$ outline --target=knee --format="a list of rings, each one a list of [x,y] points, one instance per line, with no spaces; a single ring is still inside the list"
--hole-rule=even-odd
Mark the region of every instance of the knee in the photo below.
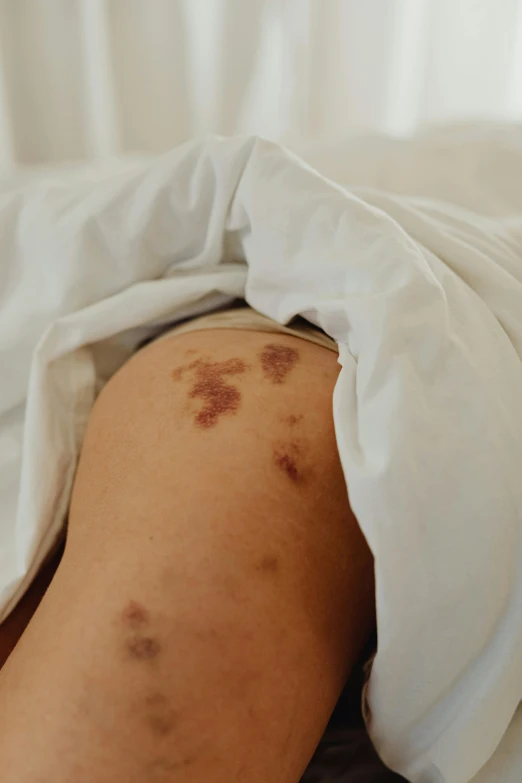
[[[93,412],[74,488],[69,531],[69,564],[106,561],[105,580],[126,588],[168,596],[167,605],[189,592],[191,597],[190,623],[207,627],[226,609],[236,617],[245,609],[244,597],[249,594],[251,605],[271,606],[271,620],[284,614],[285,625],[295,623],[297,617],[328,638],[343,616],[341,638],[352,625],[363,628],[358,614],[371,616],[373,561],[352,514],[335,441],[331,400],[338,369],[334,353],[299,339],[224,330],[220,332],[191,333],[156,343],[133,358],[107,386]],[[359,599],[351,605],[347,598],[356,588]]]
[[[106,386],[94,408],[84,445],[77,485],[87,470],[91,475],[90,486],[104,487],[105,494],[131,476],[142,485],[161,476],[167,469],[185,472],[188,465],[210,471],[217,479],[244,482],[262,474],[278,487],[291,487],[294,492],[305,493],[326,479],[332,487],[332,476],[342,485],[332,417],[332,394],[339,369],[334,352],[294,337],[239,331],[217,330],[191,333],[157,342],[137,354]]]

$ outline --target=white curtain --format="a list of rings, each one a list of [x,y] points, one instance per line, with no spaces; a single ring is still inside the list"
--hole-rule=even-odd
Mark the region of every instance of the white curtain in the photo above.
[[[109,157],[122,152],[162,151],[190,137],[210,133],[260,133],[279,140],[328,137],[369,130],[404,135],[427,123],[478,119],[515,120],[522,119],[522,0],[0,0],[0,165]]]

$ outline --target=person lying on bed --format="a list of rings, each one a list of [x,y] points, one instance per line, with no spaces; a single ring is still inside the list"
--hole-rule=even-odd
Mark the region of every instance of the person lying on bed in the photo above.
[[[297,783],[315,749],[341,690],[374,626],[373,560],[350,508],[334,435],[331,398],[339,370],[334,342],[311,327],[284,328],[245,308],[194,320],[140,350],[106,385],[92,409],[71,500],[65,551],[47,592],[0,674],[0,774],[2,783],[71,783]],[[57,567],[51,563],[1,630],[5,658]]]

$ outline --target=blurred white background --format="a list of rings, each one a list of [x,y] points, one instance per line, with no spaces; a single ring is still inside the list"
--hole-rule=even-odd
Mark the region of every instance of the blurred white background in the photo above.
[[[380,131],[403,136],[426,124],[481,119],[522,120],[522,0],[0,0],[0,166],[113,156],[119,152],[162,151],[192,137],[210,133],[259,133],[281,140],[336,138],[349,132]]]

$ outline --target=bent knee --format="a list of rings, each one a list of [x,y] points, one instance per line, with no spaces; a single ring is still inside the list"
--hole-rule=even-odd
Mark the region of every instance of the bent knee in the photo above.
[[[352,513],[336,446],[332,414],[332,393],[339,370],[334,353],[295,337],[222,330],[186,334],[155,343],[134,357],[108,384],[93,410],[75,484],[69,527],[69,564],[106,561],[108,581],[155,584],[154,590],[179,598],[190,584],[192,593],[203,592],[201,604],[215,608],[215,595],[226,603],[241,604],[246,590],[264,601],[276,591],[278,611],[282,611],[282,595],[287,595],[289,618],[299,612],[316,617],[313,622],[328,636],[335,625],[343,639],[353,625],[364,642],[367,627],[360,617],[371,617],[373,561]],[[348,600],[351,593],[359,595],[356,602]]]
[[[183,481],[186,489],[187,473],[197,474],[204,466],[206,481],[243,483],[258,481],[271,484],[277,489],[307,495],[327,480],[329,486],[341,477],[332,418],[332,393],[339,370],[335,353],[295,337],[242,331],[217,330],[190,333],[158,341],[136,355],[106,386],[93,410],[84,445],[74,494],[73,513],[87,483],[90,504],[123,489],[151,486],[169,493]]]
[[[201,435],[200,442],[211,443],[213,434],[219,438],[235,429],[270,424],[270,430],[277,430],[281,425],[305,427],[323,432],[326,421],[331,425],[331,403],[333,388],[339,372],[336,354],[320,346],[292,336],[246,331],[220,329],[174,335],[154,343],[134,356],[105,387],[95,408],[95,416],[108,415],[114,426],[126,414],[139,414],[141,424],[161,417],[167,435],[182,428],[186,434]]]

